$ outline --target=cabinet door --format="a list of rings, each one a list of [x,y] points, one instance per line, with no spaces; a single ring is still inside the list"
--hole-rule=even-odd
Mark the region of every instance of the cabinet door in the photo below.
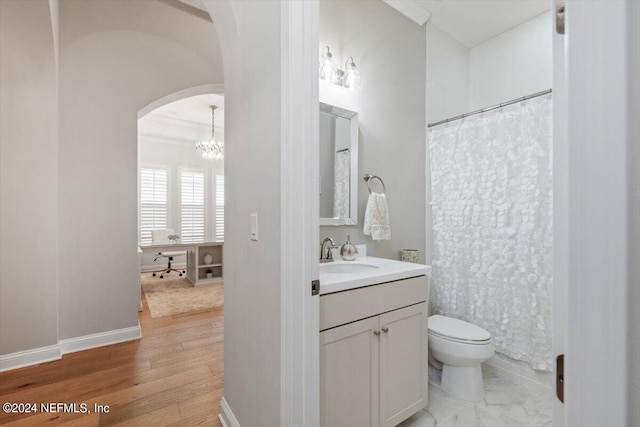
[[[373,333],[378,331],[378,317],[374,317],[320,332],[320,425],[326,427],[375,427],[379,426],[378,385],[379,338]]]
[[[425,302],[401,309],[382,314],[379,320],[382,332],[380,338],[380,427],[393,427],[427,405],[427,338],[427,307]]]

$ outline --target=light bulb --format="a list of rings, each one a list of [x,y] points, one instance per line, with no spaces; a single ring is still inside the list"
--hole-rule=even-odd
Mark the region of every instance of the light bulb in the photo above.
[[[360,75],[356,65],[354,62],[352,57],[349,57],[345,65],[345,74],[343,84],[344,87],[352,90],[360,86]]]
[[[328,46],[326,46],[323,49],[322,57],[320,61],[320,65],[319,72],[320,78],[333,83],[336,79],[337,75],[336,67],[331,53]]]

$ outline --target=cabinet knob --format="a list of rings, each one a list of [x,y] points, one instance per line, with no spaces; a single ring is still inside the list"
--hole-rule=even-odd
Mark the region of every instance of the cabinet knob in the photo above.
[[[376,330],[373,331],[374,335],[375,335],[379,337],[380,335],[380,331]]]
[[[382,326],[382,330],[384,333],[388,333],[389,330],[388,327],[384,326],[383,328]]]

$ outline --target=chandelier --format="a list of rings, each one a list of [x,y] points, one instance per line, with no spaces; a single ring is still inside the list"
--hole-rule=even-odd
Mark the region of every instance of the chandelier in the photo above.
[[[217,106],[213,105],[210,106],[212,113],[212,126],[211,137],[206,139],[196,141],[195,146],[196,152],[200,153],[204,159],[213,160],[219,160],[223,159],[224,155],[224,142],[215,137],[214,116]]]

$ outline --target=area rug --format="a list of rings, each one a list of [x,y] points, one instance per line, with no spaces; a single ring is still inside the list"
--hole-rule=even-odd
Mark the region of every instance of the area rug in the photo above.
[[[156,318],[166,316],[207,310],[224,306],[224,298],[223,283],[218,283],[207,285],[194,286],[184,277],[174,277],[166,276],[161,280],[158,276],[154,277],[149,273],[142,274],[142,287],[152,318]]]

